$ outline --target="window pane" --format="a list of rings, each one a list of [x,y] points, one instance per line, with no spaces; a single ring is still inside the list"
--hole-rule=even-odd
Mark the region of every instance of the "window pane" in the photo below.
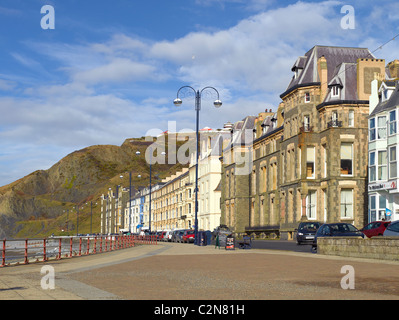
[[[369,164],[370,166],[375,165],[375,152],[371,152],[369,156]]]
[[[370,167],[369,173],[370,171],[369,181],[375,181],[376,179],[376,168],[374,167]]]
[[[375,128],[375,118],[370,119],[370,123],[369,121],[370,125],[369,124],[370,128],[370,129]]]
[[[341,159],[352,159],[352,144],[350,143],[342,143],[341,146]]]
[[[390,173],[389,172],[390,178],[396,178],[397,176],[397,164],[396,162],[392,162],[389,167]]]
[[[341,192],[341,217],[352,217],[353,213],[353,190],[351,189],[342,189]]]
[[[387,161],[386,160],[386,151],[379,151],[378,154],[378,164],[381,165],[386,165]]]
[[[352,144],[350,143],[342,143],[341,146],[341,174],[348,175],[348,174],[352,174]]]
[[[382,196],[380,196],[379,199],[379,208],[381,209],[385,209],[386,207],[386,198]]]
[[[391,147],[390,150],[390,161],[396,161],[396,147]]]
[[[380,116],[382,117],[378,117],[378,127],[381,128],[385,127],[386,125],[386,117],[384,116]]]
[[[391,111],[389,115],[390,119],[390,121],[395,121],[396,119],[396,115],[395,111]]]
[[[315,156],[315,148],[313,147],[307,147],[307,162],[314,162]]]
[[[378,170],[378,180],[388,180],[386,179],[387,175],[387,170],[386,166],[382,167],[379,167]]]

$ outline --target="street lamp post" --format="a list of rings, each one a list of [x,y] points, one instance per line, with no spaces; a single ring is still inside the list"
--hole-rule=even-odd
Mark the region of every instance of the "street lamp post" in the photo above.
[[[214,101],[214,105],[217,109],[222,106],[222,102],[219,98],[219,92],[213,87],[208,86],[203,88],[201,91],[195,89],[190,86],[184,86],[179,89],[177,93],[177,97],[174,101],[175,106],[179,106],[183,103],[179,96],[180,91],[184,88],[188,88],[193,90],[195,94],[195,99],[196,121],[196,165],[195,172],[196,170],[195,187],[195,229],[194,227],[195,239],[194,244],[198,245],[198,174],[199,152],[199,112],[201,108],[201,97],[204,90],[209,89],[214,90],[217,94],[217,100]]]

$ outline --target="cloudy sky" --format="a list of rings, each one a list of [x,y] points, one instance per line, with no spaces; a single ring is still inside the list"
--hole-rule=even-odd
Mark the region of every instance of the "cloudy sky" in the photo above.
[[[226,121],[238,121],[248,115],[255,115],[266,109],[276,109],[280,101],[279,96],[286,88],[292,76],[290,69],[298,56],[304,54],[315,45],[367,47],[378,57],[390,61],[399,57],[399,39],[390,41],[399,31],[399,3],[395,1],[323,1],[222,0],[1,0],[0,5],[0,145],[0,187],[39,169],[47,169],[69,153],[91,145],[104,144],[121,145],[126,138],[145,136],[148,132],[168,130],[168,122],[176,122],[176,130],[195,129],[194,99],[187,94],[180,109],[174,106],[173,101],[180,87],[187,84],[199,90],[208,85],[218,89],[223,106],[216,110],[212,103],[215,97],[204,96],[200,118],[200,127],[221,128]],[[54,8],[54,17],[48,10],[40,11],[45,4]],[[342,8],[347,5],[353,6],[353,15]],[[356,21],[352,28],[343,27],[350,21]]]

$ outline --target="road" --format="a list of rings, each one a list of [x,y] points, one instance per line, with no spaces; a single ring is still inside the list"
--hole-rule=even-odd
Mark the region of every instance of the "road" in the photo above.
[[[255,249],[283,250],[286,251],[299,252],[310,253],[311,248],[311,244],[307,244],[297,245],[295,241],[283,240],[254,240],[251,246]]]

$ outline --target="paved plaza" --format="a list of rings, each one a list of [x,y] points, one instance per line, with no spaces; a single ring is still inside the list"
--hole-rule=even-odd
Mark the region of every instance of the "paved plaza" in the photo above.
[[[7,300],[240,300],[342,300],[395,300],[399,299],[399,262],[325,256],[307,253],[297,253],[285,251],[253,249],[249,250],[233,250],[217,249],[213,246],[200,247],[190,244],[160,243],[156,245],[139,245],[135,247],[106,253],[24,265],[4,267],[0,269],[0,300]],[[341,281],[346,274],[341,272],[342,266],[353,266],[355,288],[344,290],[341,286]],[[55,272],[54,288],[43,289],[43,279],[48,275],[44,271],[50,268]]]

